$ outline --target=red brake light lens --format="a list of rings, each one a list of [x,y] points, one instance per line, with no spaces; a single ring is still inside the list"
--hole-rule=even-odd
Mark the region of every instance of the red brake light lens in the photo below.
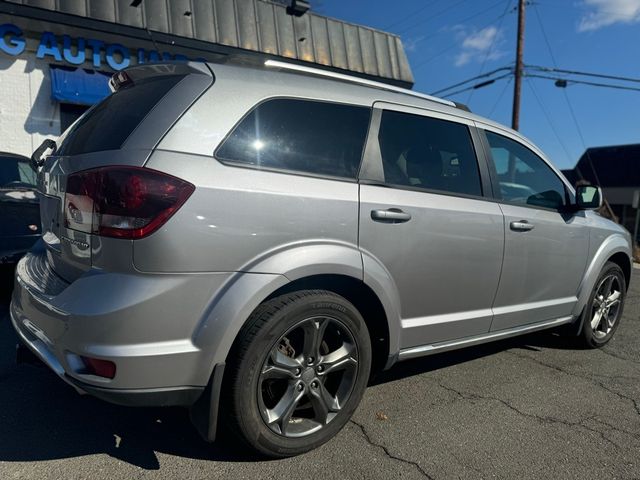
[[[94,375],[105,378],[112,379],[115,377],[116,371],[116,365],[112,362],[107,360],[103,360],[94,358],[81,356],[83,362],[88,373]]]
[[[67,180],[67,190],[65,196],[65,224],[67,228],[108,237],[131,239],[138,239],[149,235],[162,226],[184,203],[196,188],[190,183],[167,174],[146,168],[122,166],[101,168],[83,171],[70,175]]]

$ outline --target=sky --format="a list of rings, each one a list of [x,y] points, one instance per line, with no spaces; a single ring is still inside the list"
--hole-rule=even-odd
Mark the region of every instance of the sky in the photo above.
[[[414,90],[431,93],[472,77],[514,64],[517,27],[516,0],[314,0],[310,7],[320,14],[398,34],[402,39],[415,80]],[[524,53],[524,65],[550,67],[640,79],[640,0],[532,0],[527,2]],[[526,76],[522,85],[520,132],[540,147],[559,168],[572,168],[587,147],[635,143],[640,143],[640,90],[624,90],[574,84],[563,89],[555,86],[554,81]],[[510,126],[513,94],[513,80],[510,76],[483,88],[447,97],[468,105],[473,112]],[[623,84],[640,89],[640,83],[625,83],[608,80],[578,77],[587,81]]]

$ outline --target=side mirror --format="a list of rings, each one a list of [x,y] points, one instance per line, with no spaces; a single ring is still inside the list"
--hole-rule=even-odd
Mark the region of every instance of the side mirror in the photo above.
[[[581,185],[576,188],[576,206],[582,210],[596,210],[602,207],[604,199],[601,188],[597,186],[589,185]]]
[[[42,143],[33,153],[30,159],[30,165],[33,170],[37,172],[39,168],[44,162],[42,157],[46,150],[51,149],[53,155],[57,148],[55,141],[51,139],[45,139]]]

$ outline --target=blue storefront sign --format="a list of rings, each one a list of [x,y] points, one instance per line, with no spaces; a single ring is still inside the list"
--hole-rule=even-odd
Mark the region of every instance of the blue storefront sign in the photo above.
[[[51,32],[42,32],[36,52],[36,57],[42,59],[48,58],[72,66],[82,65],[89,60],[96,69],[107,66],[116,71],[121,70],[129,66],[133,57],[138,64],[168,60],[187,61],[187,57],[179,54],[161,53],[155,51],[139,48],[133,51],[127,47],[117,43],[108,43],[97,39],[78,37],[72,37],[68,35],[57,36]],[[26,40],[21,29],[17,26],[12,24],[1,24],[0,29],[0,51],[8,55],[15,56],[21,55],[26,50]]]

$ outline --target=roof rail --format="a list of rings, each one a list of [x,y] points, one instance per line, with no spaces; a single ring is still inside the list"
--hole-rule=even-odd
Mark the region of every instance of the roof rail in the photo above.
[[[456,103],[436,97],[380,82],[369,80],[354,76],[334,72],[327,70],[273,60],[266,60],[263,64],[267,67],[276,68],[327,77],[333,79],[354,83],[375,88],[404,94],[428,100],[449,106],[456,107]]]

